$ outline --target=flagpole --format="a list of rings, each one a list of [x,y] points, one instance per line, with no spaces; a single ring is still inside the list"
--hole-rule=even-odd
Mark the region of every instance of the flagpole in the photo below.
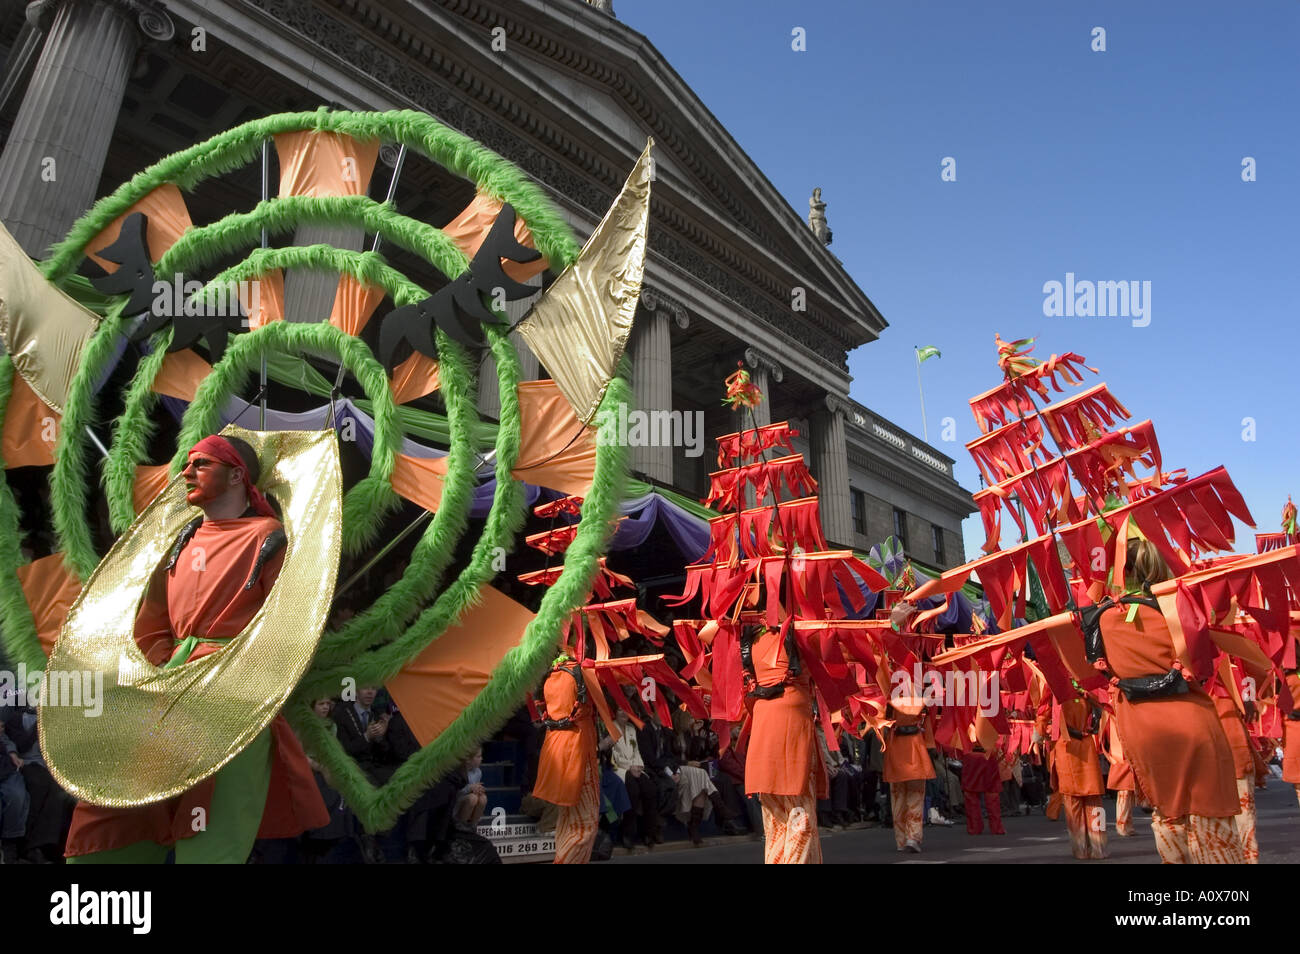
[[[918,391],[920,398],[920,403],[923,422],[923,437],[928,445],[928,425],[926,417],[921,375],[921,362],[919,354],[919,346],[914,346],[914,354],[916,361],[918,384]]]

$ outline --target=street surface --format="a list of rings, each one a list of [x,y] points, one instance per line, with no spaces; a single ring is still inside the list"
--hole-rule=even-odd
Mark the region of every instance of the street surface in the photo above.
[[[1100,861],[1079,862],[1072,858],[1064,818],[1053,823],[1038,811],[1028,816],[1004,817],[1006,836],[966,834],[964,816],[949,827],[926,825],[921,854],[897,853],[892,829],[855,827],[848,830],[822,831],[823,860],[828,864],[1065,864],[1076,865],[1159,864],[1148,814],[1134,810],[1134,837],[1118,838],[1113,831],[1113,801],[1105,801],[1108,818],[1110,859]],[[1300,811],[1294,787],[1272,777],[1266,790],[1256,790],[1259,840],[1262,864],[1300,864]],[[669,844],[644,854],[628,855],[618,848],[609,864],[762,864],[762,840],[738,836],[709,838],[701,849]]]

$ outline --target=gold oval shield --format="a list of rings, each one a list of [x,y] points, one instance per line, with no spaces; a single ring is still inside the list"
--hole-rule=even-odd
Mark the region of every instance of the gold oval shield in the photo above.
[[[332,602],[341,546],[341,476],[336,438],[333,430],[260,432],[230,426],[221,433],[248,441],[263,462],[263,489],[280,503],[288,542],[282,570],[269,595],[246,629],[220,651],[167,671],[149,664],[133,639],[135,619],[151,577],[183,527],[200,512],[186,502],[184,479],[176,476],[120,538],[94,572],[71,609],[47,665],[39,715],[40,743],[53,777],[70,793],[91,804],[112,807],[138,806],[176,796],[219,770],[265,729],[280,710],[312,660]]]

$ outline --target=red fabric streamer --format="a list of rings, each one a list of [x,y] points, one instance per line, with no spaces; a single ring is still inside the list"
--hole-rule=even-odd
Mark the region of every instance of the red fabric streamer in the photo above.
[[[758,458],[764,451],[779,447],[793,454],[792,438],[799,436],[799,432],[789,426],[788,422],[780,422],[725,435],[717,439],[718,449],[718,468],[731,467],[737,460],[752,460]]]

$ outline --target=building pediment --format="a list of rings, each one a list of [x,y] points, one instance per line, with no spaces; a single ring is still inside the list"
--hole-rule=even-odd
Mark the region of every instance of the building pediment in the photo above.
[[[231,7],[252,8],[366,72],[367,76],[507,156],[578,208],[599,218],[649,135],[656,139],[658,161],[652,250],[816,355],[843,368],[845,352],[876,337],[887,324],[873,304],[646,36],[579,0],[519,0],[412,2],[388,0],[318,0],[318,8],[300,0],[247,0]]]

